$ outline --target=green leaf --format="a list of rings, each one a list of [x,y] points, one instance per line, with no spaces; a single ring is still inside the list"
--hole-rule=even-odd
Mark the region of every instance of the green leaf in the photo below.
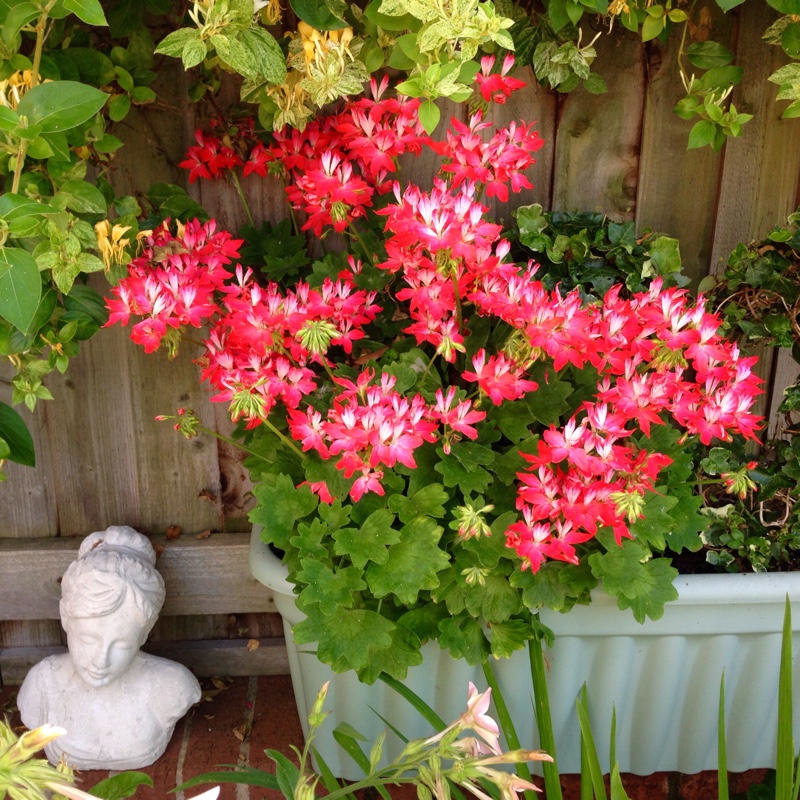
[[[397,513],[401,522],[406,523],[418,516],[426,515],[435,518],[442,518],[445,514],[445,504],[449,500],[449,495],[440,483],[432,483],[417,491],[410,497],[400,494],[392,495],[389,501],[389,507]]]
[[[396,516],[386,509],[379,509],[368,516],[362,525],[360,529],[350,528],[345,528],[335,531],[332,535],[335,542],[334,551],[337,555],[348,555],[355,566],[362,570],[368,562],[381,564],[385,563],[389,557],[389,547],[400,542],[400,531],[392,527]]]
[[[666,18],[663,16],[659,17],[648,15],[645,19],[641,29],[642,37],[642,41],[645,42],[655,39],[660,35],[666,24]]]
[[[387,647],[380,647],[376,645],[370,645],[368,663],[367,667],[359,670],[358,675],[360,681],[372,684],[384,673],[401,680],[406,679],[408,667],[420,665],[424,660],[420,652],[421,642],[418,636],[411,630],[398,624],[391,630],[391,644]]]
[[[19,126],[19,118],[17,114],[14,110],[0,105],[0,130],[5,131],[13,131]]]
[[[185,44],[181,53],[181,60],[185,69],[190,69],[201,63],[208,53],[208,49],[205,42],[201,39],[192,39]]]
[[[649,492],[643,510],[643,518],[638,519],[630,525],[631,532],[637,540],[654,549],[661,551],[665,550],[666,542],[665,536],[672,528],[673,519],[669,512],[679,501],[673,496],[667,496],[654,492]]]
[[[602,582],[604,591],[617,598],[619,609],[631,608],[636,620],[643,623],[647,616],[657,620],[662,616],[664,603],[678,598],[678,593],[672,582],[678,574],[667,558],[649,558],[649,550],[634,540],[624,540],[621,547],[615,547],[607,553],[594,553],[588,557],[593,574]]]
[[[367,667],[369,663],[369,650],[372,645],[383,648],[390,647],[392,642],[391,633],[394,624],[376,612],[366,609],[340,609],[336,614],[329,617],[319,613],[309,613],[308,617],[293,628],[295,640],[300,645],[318,641],[317,656],[323,662],[328,664],[337,672]]]
[[[796,59],[800,59],[800,22],[794,22],[785,28],[781,36],[781,46],[789,57]]]
[[[414,605],[421,590],[437,588],[439,582],[438,573],[447,568],[449,561],[449,555],[438,546],[443,530],[429,517],[418,517],[403,527],[400,542],[389,548],[389,556],[384,564],[370,564],[366,572],[367,582],[373,594],[379,598],[392,594],[404,605]]]
[[[107,214],[107,208],[105,198],[97,187],[85,181],[79,180],[68,180],[61,185],[59,193],[66,198],[66,206],[76,213],[97,214]]]
[[[278,43],[270,33],[262,28],[251,28],[241,33],[240,40],[243,46],[248,49],[256,66],[257,73],[271,83],[276,84],[282,84],[286,79],[286,61]]]
[[[131,107],[131,97],[127,94],[122,94],[112,97],[109,103],[109,116],[112,121],[118,122],[125,118],[129,112]]]
[[[297,16],[312,27],[320,31],[335,30],[348,27],[348,23],[334,14],[327,3],[322,0],[290,0],[290,5]]]
[[[469,617],[449,617],[443,620],[440,626],[441,634],[439,641],[441,646],[448,649],[455,658],[464,658],[468,664],[475,665],[483,661],[490,652],[490,645],[479,622]]]
[[[20,248],[0,248],[0,315],[24,333],[28,332],[29,327],[35,317],[41,295],[42,282],[39,273],[38,264],[31,254]]]
[[[108,19],[111,36],[116,39],[130,36],[136,31],[141,28],[145,3],[140,0],[115,0],[109,11]]]
[[[251,514],[251,521],[264,525],[264,541],[273,543],[281,549],[286,550],[296,522],[316,510],[319,500],[307,486],[296,488],[291,478],[287,475],[269,476],[253,490],[259,504]]]
[[[448,487],[459,487],[463,493],[470,493],[481,494],[485,492],[491,482],[492,477],[488,471],[482,468],[469,470],[453,455],[451,450],[451,454],[443,454],[439,461],[435,466],[435,470],[443,476],[443,484]]]
[[[5,403],[0,402],[0,441],[5,442],[8,451],[4,458],[23,465],[33,467],[35,466],[35,456],[33,440],[23,419],[17,412]]]
[[[708,120],[700,120],[695,124],[690,132],[688,144],[688,149],[693,149],[702,147],[711,144],[714,140],[717,126],[712,122]]]
[[[381,0],[372,0],[364,10],[364,15],[369,21],[374,23],[385,31],[403,31],[411,29],[418,25],[416,18],[410,14],[394,15],[388,15],[380,12]]]
[[[155,52],[178,58],[182,55],[186,46],[191,43],[200,41],[200,36],[199,31],[195,28],[182,28],[167,35],[157,46]]]
[[[15,38],[22,28],[39,16],[40,12],[36,5],[32,3],[22,2],[11,6],[3,21],[2,28],[2,39],[8,46],[13,45]]]
[[[710,69],[714,67],[720,67],[728,65],[735,57],[734,53],[715,41],[706,41],[693,43],[688,47],[686,52],[689,60],[693,65],[701,69]]]
[[[743,75],[743,68],[736,66],[721,66],[710,69],[701,76],[693,85],[693,92],[699,93],[712,92],[718,92],[740,83]]]
[[[510,585],[507,576],[495,572],[485,576],[483,586],[468,587],[466,598],[466,608],[475,617],[481,616],[488,622],[493,624],[507,621],[512,616],[518,613],[521,609],[519,593]]]
[[[25,94],[18,105],[18,113],[27,117],[30,124],[39,124],[44,132],[52,132],[68,130],[77,126],[89,119],[101,109],[108,98],[107,94],[92,87],[73,81],[55,81],[38,85]]]
[[[220,59],[235,71],[244,76],[251,79],[257,79],[259,75],[258,63],[251,51],[236,38],[220,34],[211,35],[209,40],[215,49]]]
[[[744,2],[744,0],[716,0],[718,6],[726,13]]]
[[[348,607],[352,606],[354,593],[366,589],[366,585],[360,577],[361,571],[354,567],[347,567],[333,572],[328,566],[310,558],[304,558],[301,562],[302,568],[297,574],[298,581],[308,584],[299,595],[300,607],[304,610],[308,604],[318,603],[323,614],[337,613],[341,606]]]
[[[767,0],[768,4],[777,10],[782,14],[787,15],[800,15],[800,0]]]
[[[107,26],[108,24],[99,0],[64,0],[64,7],[76,15],[84,22],[90,25],[99,26]],[[112,800],[112,798],[107,799]]]
[[[522,649],[532,637],[532,630],[530,624],[521,620],[511,620],[504,622],[491,624],[491,649],[493,658],[508,658],[516,651]]]
[[[89,789],[88,793],[104,800],[122,800],[133,796],[140,785],[154,787],[152,778],[143,772],[135,771],[125,771],[99,782]]]

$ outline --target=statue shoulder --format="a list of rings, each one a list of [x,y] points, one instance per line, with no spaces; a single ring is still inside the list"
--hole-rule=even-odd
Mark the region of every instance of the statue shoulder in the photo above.
[[[52,721],[49,717],[51,704],[58,706],[59,697],[66,685],[67,672],[71,672],[71,664],[68,654],[48,656],[29,670],[18,693],[17,702],[24,725],[30,729]]]
[[[176,719],[186,713],[189,707],[201,699],[201,690],[198,680],[189,669],[177,662],[142,652],[140,656],[143,669],[147,672],[152,683],[158,687],[158,696],[164,707],[164,712],[168,717],[174,715]]]

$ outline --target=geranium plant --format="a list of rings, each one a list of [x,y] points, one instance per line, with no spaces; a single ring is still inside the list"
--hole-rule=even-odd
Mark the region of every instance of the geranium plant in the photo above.
[[[430,638],[471,663],[509,655],[537,634],[533,616],[542,605],[562,610],[586,601],[599,582],[640,620],[661,615],[664,603],[678,596],[671,582],[677,573],[660,552],[699,548],[705,523],[694,487],[690,442],[755,436],[760,422],[749,410],[760,390],[749,359],[719,334],[720,319],[662,275],[640,292],[615,284],[600,299],[543,284],[536,263],[511,261],[501,226],[488,218],[483,196],[507,201],[510,193],[531,185],[525,174],[542,142],[532,125],[520,122],[491,132],[479,112],[466,124],[453,120],[443,140],[433,141],[419,124],[418,100],[391,96],[386,83],[372,84],[371,95],[350,101],[340,112],[312,121],[302,131],[287,129],[237,155],[247,172],[282,174],[290,203],[317,240],[332,230],[346,236],[347,247],[312,260],[298,281],[284,285],[238,261],[241,242],[211,222],[162,227],[153,232],[109,302],[110,324],[135,321],[131,336],[147,350],[176,346],[181,330],[209,325],[199,363],[217,401],[227,403],[247,450],[259,506],[252,514],[268,542],[281,549],[306,620],[294,628],[298,643],[316,643],[317,656],[338,671],[353,669],[369,683],[384,671],[396,677],[421,660],[420,644]],[[429,190],[400,180],[398,158],[431,148],[442,160]],[[219,156],[219,147],[204,136],[187,160],[195,169]],[[198,431],[198,419],[184,410],[174,424],[189,436]],[[236,132],[225,146],[237,153]]]

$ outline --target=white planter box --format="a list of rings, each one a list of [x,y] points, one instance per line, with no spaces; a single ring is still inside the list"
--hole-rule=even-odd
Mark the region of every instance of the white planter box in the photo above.
[[[622,771],[645,775],[662,770],[690,773],[717,768],[717,717],[720,675],[725,672],[728,767],[733,772],[775,765],[779,657],[785,597],[792,601],[795,703],[794,738],[800,739],[800,573],[681,576],[676,582],[680,599],[667,605],[663,618],[640,625],[629,611],[619,612],[614,599],[598,591],[591,605],[577,607],[565,615],[543,610],[541,618],[556,634],[555,646],[546,653],[549,692],[561,774],[580,772],[580,743],[575,701],[583,683],[587,683],[591,720],[602,765],[607,768],[612,707],[617,709],[617,757]],[[257,526],[251,539],[250,567],[254,577],[273,590],[276,606],[282,615],[297,706],[305,729],[307,712],[323,682],[331,681],[326,708],[332,712],[314,744],[336,774],[351,779],[362,774],[334,742],[330,730],[345,720],[370,739],[386,727],[372,708],[410,738],[429,735],[430,729],[409,704],[380,681],[370,687],[359,682],[354,673],[336,674],[314,657],[312,644],[304,653],[293,644],[291,627],[302,619],[280,560],[261,542]],[[464,710],[468,680],[485,689],[483,670],[458,661],[432,642],[424,645],[424,664],[409,670],[406,684],[450,723]],[[522,746],[538,747],[527,653],[521,652],[510,659],[495,663],[498,679],[516,725]]]

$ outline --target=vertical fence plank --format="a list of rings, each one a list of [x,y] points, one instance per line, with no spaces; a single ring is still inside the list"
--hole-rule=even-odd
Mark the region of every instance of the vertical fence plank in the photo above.
[[[601,36],[596,45],[600,70],[608,85],[608,94],[592,95],[579,88],[564,98],[556,135],[555,170],[553,190],[553,208],[557,210],[601,211],[618,221],[632,218],[635,205],[645,79],[643,49],[637,38],[619,27],[611,34]]]
[[[57,499],[54,493],[52,469],[45,425],[45,407],[48,402],[58,402],[58,396],[55,401],[41,401],[33,414],[23,406],[16,406],[15,410],[22,416],[32,436],[35,450],[36,464],[33,468],[7,461],[2,467],[8,479],[0,485],[0,531],[3,537],[11,538],[32,537],[48,537],[56,534],[58,523]],[[0,400],[10,405],[12,394],[10,383],[12,372],[10,364],[0,363]]]
[[[787,102],[774,102],[778,87],[767,82],[768,76],[786,61],[781,48],[766,45],[761,38],[765,30],[776,17],[776,12],[765,3],[742,5],[742,20],[737,51],[737,63],[745,68],[743,83],[734,91],[733,100],[738,110],[757,115],[743,127],[742,136],[727,142],[719,199],[711,265],[714,270],[721,269],[737,242],[761,239],[774,225],[784,223],[789,213],[795,209],[800,191],[800,125],[796,119],[781,120],[780,116]]]
[[[638,231],[647,227],[679,238],[685,271],[696,284],[708,271],[711,255],[716,196],[722,157],[709,147],[687,150],[689,133],[695,121],[685,121],[676,116],[672,109],[685,93],[678,71],[677,58],[679,43],[673,36],[665,47],[655,42],[648,45],[648,72],[650,77],[645,110],[636,219]],[[730,15],[716,14],[713,19],[712,38],[729,48],[733,45]]]

